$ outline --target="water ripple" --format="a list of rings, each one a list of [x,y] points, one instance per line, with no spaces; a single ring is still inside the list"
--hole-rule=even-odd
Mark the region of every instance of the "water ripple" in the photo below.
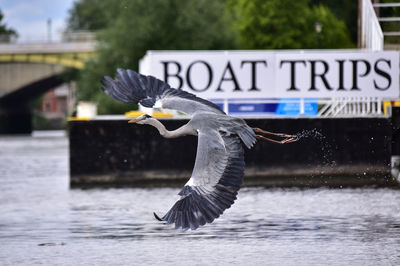
[[[280,189],[246,188],[242,189],[235,204],[213,223],[192,231],[183,232],[155,220],[152,212],[165,213],[179,197],[177,188],[164,188],[142,189],[138,188],[70,190],[68,186],[68,141],[64,138],[43,138],[19,137],[15,138],[0,138],[0,207],[2,211],[0,218],[0,265],[130,265],[134,264],[193,265],[257,264],[284,265],[400,265],[400,191],[389,189]]]

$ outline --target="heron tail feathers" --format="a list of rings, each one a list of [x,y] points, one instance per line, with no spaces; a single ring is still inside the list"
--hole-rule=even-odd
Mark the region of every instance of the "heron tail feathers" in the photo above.
[[[247,125],[241,129],[238,133],[239,136],[242,141],[248,149],[251,149],[254,145],[256,142],[256,135],[254,131]]]

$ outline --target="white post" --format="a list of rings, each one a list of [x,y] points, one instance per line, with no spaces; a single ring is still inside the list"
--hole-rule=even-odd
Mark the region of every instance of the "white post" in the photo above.
[[[304,98],[300,98],[300,114],[301,116],[304,115],[305,111],[305,107]]]
[[[228,99],[225,98],[223,102],[223,111],[227,114],[229,114],[229,108]]]
[[[381,99],[377,99],[377,114],[380,115],[382,114],[382,100]]]

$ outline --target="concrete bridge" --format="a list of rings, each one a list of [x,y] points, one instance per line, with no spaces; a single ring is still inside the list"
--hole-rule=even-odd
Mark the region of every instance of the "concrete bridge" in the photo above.
[[[0,44],[0,134],[25,133],[31,132],[32,128],[32,117],[31,104],[32,100],[36,98],[48,90],[60,85],[64,82],[60,75],[64,72],[66,68],[75,68],[79,69],[83,67],[86,60],[93,56],[96,43],[92,41],[90,42],[47,43],[33,44]]]

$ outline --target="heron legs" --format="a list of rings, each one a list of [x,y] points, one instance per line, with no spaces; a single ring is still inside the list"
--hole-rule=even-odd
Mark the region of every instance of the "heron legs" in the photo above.
[[[285,144],[294,142],[298,140],[298,138],[296,135],[292,135],[283,133],[276,133],[263,130],[259,128],[253,128],[254,132],[263,134],[275,136],[280,137],[285,139],[281,140],[277,140],[273,139],[260,135],[256,135],[257,139],[258,139],[275,143],[281,144]]]

